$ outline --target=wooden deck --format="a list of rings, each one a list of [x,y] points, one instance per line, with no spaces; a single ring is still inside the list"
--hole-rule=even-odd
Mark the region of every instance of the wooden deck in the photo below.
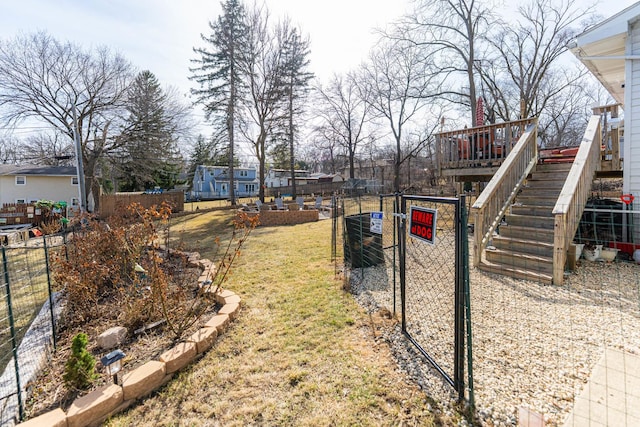
[[[436,134],[438,174],[442,177],[451,177],[460,182],[476,182],[489,181],[502,164],[528,126],[536,122],[536,118],[444,132]],[[622,161],[620,157],[620,141],[623,135],[621,127],[617,122],[619,115],[619,104],[593,108],[593,114],[601,117],[602,127],[606,131],[601,148],[601,164],[595,176],[599,178],[622,178]],[[579,146],[540,150],[540,163],[572,162]]]
[[[436,134],[437,154],[437,163],[440,176],[447,177],[454,177],[458,181],[488,181],[495,173],[512,150],[529,125],[536,123],[536,118],[508,122],[444,132]]]

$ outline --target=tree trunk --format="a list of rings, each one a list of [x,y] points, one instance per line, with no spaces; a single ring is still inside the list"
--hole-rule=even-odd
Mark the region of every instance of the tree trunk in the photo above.
[[[291,85],[289,95],[289,146],[290,156],[290,163],[292,183],[292,198],[295,200],[297,194],[296,189],[295,167],[294,150],[294,139],[293,116],[293,88]]]

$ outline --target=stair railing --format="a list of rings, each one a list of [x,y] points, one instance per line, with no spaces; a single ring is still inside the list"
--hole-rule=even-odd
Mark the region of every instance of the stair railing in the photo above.
[[[475,266],[480,264],[482,255],[493,235],[502,218],[518,193],[528,175],[536,165],[538,156],[537,149],[537,118],[529,125],[498,170],[489,182],[472,207],[472,214],[474,218],[474,257],[473,261]]]
[[[591,190],[594,174],[601,167],[600,156],[602,139],[601,128],[601,116],[593,115],[590,119],[579,149],[552,213],[555,219],[554,234],[553,275],[553,284],[560,285],[563,281],[565,264],[567,259],[567,251],[574,236]]]

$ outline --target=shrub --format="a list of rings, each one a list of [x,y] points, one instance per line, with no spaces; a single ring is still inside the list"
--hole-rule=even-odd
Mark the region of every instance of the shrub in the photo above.
[[[85,333],[80,333],[75,335],[72,341],[72,353],[66,363],[63,378],[67,387],[77,389],[87,389],[98,376],[95,371],[95,359],[87,350],[88,338]]]
[[[65,319],[71,325],[82,325],[86,320],[99,315],[98,309],[101,298],[114,298],[127,291],[136,280],[135,266],[143,253],[157,238],[156,218],[166,219],[171,211],[166,205],[158,209],[143,209],[136,203],[127,208],[126,214],[113,216],[108,223],[99,222],[87,217],[81,219],[82,226],[74,228],[67,258],[61,251],[52,259],[53,275],[56,282],[65,292],[66,300]]]
[[[184,333],[200,319],[212,306],[210,298],[225,282],[232,266],[240,254],[240,249],[256,225],[257,217],[250,219],[245,214],[236,219],[232,238],[222,248],[217,238],[217,268],[208,271],[207,284],[199,289],[196,279],[189,276],[187,258],[171,259],[168,250],[160,250],[158,243],[161,229],[165,235],[165,247],[169,246],[169,222],[170,208],[166,205],[145,209],[137,204],[131,204],[123,214],[112,216],[107,224],[85,218],[80,221],[83,227],[74,229],[67,257],[62,251],[58,252],[52,263],[55,281],[64,291],[66,302],[63,320],[70,327],[82,325],[92,318],[107,316],[132,331],[148,323],[164,320],[175,339],[180,339]],[[135,267],[138,263],[143,268],[144,276],[136,272]],[[105,311],[100,305],[108,305],[110,309]]]

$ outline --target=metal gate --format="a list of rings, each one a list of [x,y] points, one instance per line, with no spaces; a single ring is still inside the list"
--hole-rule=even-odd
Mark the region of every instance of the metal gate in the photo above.
[[[464,195],[460,198],[445,198],[418,196],[402,196],[400,219],[398,223],[400,278],[400,291],[402,311],[402,331],[439,373],[457,391],[460,401],[465,397],[464,374],[466,325],[465,312],[468,283],[468,246]]]

